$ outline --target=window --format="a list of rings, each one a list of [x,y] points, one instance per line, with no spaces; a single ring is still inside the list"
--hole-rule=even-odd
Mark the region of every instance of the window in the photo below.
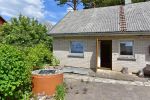
[[[133,41],[123,41],[121,42],[120,43],[120,55],[133,55]]]
[[[70,56],[78,56],[83,57],[84,49],[84,43],[83,42],[73,41],[70,43],[70,54],[71,52]]]
[[[71,42],[71,53],[83,53],[83,43],[81,42]]]

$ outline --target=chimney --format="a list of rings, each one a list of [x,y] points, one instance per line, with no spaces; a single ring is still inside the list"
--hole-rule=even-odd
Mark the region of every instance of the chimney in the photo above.
[[[125,5],[133,3],[132,2],[132,0],[125,0]]]

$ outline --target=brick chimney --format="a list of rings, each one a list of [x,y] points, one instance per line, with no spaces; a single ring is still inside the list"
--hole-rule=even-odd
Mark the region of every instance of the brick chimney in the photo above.
[[[127,30],[126,26],[126,22],[124,10],[124,6],[121,5],[120,7],[119,18],[120,31],[123,32],[125,32]]]
[[[133,3],[132,2],[132,0],[125,0],[125,5]]]

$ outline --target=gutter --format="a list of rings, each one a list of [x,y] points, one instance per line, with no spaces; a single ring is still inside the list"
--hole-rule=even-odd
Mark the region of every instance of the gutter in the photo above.
[[[129,32],[131,31],[126,32],[122,32],[118,31],[120,32],[94,32],[80,33],[57,33],[47,34],[53,37],[69,37],[72,36],[70,37],[75,36],[77,37],[78,36],[128,36],[126,35],[131,36],[150,36],[150,31],[144,31],[138,32],[140,31],[134,32]]]

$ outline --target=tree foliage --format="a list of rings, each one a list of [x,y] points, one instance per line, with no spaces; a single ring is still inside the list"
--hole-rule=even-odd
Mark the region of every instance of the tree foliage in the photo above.
[[[132,0],[133,3],[144,2],[149,0]]]
[[[0,28],[0,42],[2,43],[11,45],[16,46],[20,48],[20,50],[24,51],[26,55],[28,60],[34,68],[34,66],[40,67],[45,64],[56,65],[58,65],[58,61],[55,58],[52,53],[52,39],[51,37],[47,35],[47,30],[45,26],[39,23],[38,22],[37,20],[28,18],[28,17],[20,15],[18,18],[12,18],[10,22],[5,24],[1,27]]]
[[[65,5],[65,4],[71,7],[72,8],[74,9],[72,10],[77,10],[77,6],[81,3],[82,3],[85,9],[97,7],[101,7],[108,6],[118,5],[123,3],[122,0],[54,0],[57,1],[58,6],[59,5]]]
[[[30,65],[26,59],[25,54],[16,47],[8,45],[2,44],[0,44],[0,77],[0,100],[19,100],[23,98],[27,95],[26,94],[30,93],[30,82],[31,69]]]
[[[78,5],[81,3],[83,4],[85,10],[86,9],[98,7],[104,7],[108,6],[121,5],[125,3],[125,0],[54,0],[57,1],[58,6],[59,5],[65,5],[65,4],[71,7],[75,10],[76,10]],[[132,0],[133,3],[142,2],[148,1],[146,0]]]
[[[20,15],[19,18],[12,18],[10,22],[6,23],[2,26],[0,28],[0,42],[8,44],[20,46],[25,47],[31,47],[37,45],[35,44],[43,43],[47,45],[48,47],[52,48],[52,40],[49,36],[48,37],[46,33],[47,33],[46,27],[39,23],[38,22],[37,20],[28,18],[28,17]]]
[[[28,48],[27,53],[26,52],[28,62],[30,62],[33,67],[34,71],[36,69],[42,68],[44,66],[42,65],[49,64],[53,66],[55,66],[59,64],[59,61],[54,57],[52,53],[49,49],[50,48],[48,48],[43,44],[39,44],[37,45],[33,48],[32,46],[32,48]]]
[[[85,10],[86,9],[97,7],[102,7],[111,6],[120,5],[124,5],[125,4],[125,0],[82,0],[82,2],[84,6]],[[132,0],[133,3],[142,2],[148,1],[146,0]]]
[[[123,4],[123,1],[121,0],[83,0],[83,4],[85,9],[97,7],[101,7],[110,6],[119,5]]]
[[[77,10],[77,6],[81,3],[82,0],[54,0],[56,1],[58,5],[65,5],[65,4],[69,6],[74,10]]]

